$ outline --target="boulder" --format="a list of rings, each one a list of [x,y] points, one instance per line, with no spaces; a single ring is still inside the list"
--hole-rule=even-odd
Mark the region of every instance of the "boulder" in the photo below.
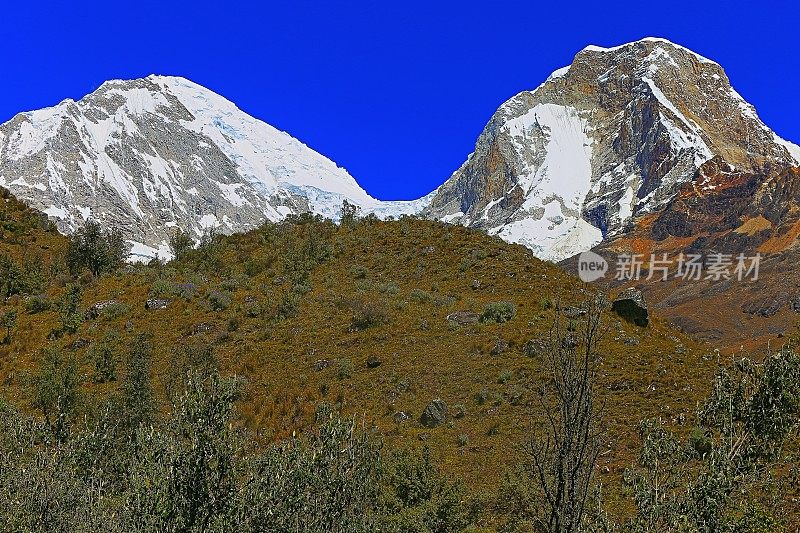
[[[399,412],[394,413],[393,418],[395,422],[399,424],[404,422],[410,419],[411,417],[406,412],[402,411],[397,411]]]
[[[800,295],[798,295],[791,299],[790,304],[790,309],[796,313],[800,313]]]
[[[450,313],[446,318],[449,323],[461,326],[473,324],[478,324],[480,317],[480,315],[471,311],[465,310]]]
[[[508,350],[509,346],[508,342],[501,338],[497,338],[490,352],[491,356],[497,356],[503,353]]]
[[[160,310],[165,309],[170,305],[170,300],[166,299],[148,299],[145,305],[145,309],[152,310]]]
[[[641,291],[634,288],[630,288],[622,291],[612,303],[612,308],[614,312],[627,321],[642,327],[647,327],[649,320],[648,309]]]
[[[314,364],[314,370],[318,372],[323,370],[327,368],[331,365],[331,361],[327,359],[319,359],[321,360],[317,360]]]
[[[89,319],[94,319],[98,318],[102,311],[110,306],[118,303],[117,301],[112,299],[98,302],[89,307],[86,312],[86,317]]]
[[[425,427],[432,428],[436,427],[442,424],[446,421],[448,414],[448,409],[446,403],[441,399],[437,398],[430,402],[423,412],[420,421]]]
[[[377,357],[378,356],[373,355],[368,357],[366,364],[368,368],[372,369],[376,368],[382,364],[382,360]]]

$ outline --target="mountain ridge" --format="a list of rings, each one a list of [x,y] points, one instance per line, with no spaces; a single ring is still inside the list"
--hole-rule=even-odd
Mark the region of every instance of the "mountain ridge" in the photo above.
[[[538,257],[558,261],[627,232],[637,218],[664,208],[705,162],[718,155],[736,168],[753,171],[800,164],[800,148],[771,131],[732,86],[720,64],[665,39],[651,37],[609,48],[590,45],[579,51],[570,65],[556,70],[535,89],[518,93],[500,106],[479,137],[472,155],[439,187],[420,200],[383,202],[369,195],[346,170],[288,134],[240,110],[232,101],[184,78],[154,75],[134,80],[110,80],[80,100],[65,99],[56,106],[19,114],[0,126],[0,183],[26,202],[53,217],[61,231],[70,232],[90,217],[123,228],[133,245],[133,256],[168,256],[168,236],[179,227],[197,239],[212,228],[227,233],[246,231],[264,221],[308,211],[336,219],[344,199],[379,217],[417,215],[481,229],[531,248]]]

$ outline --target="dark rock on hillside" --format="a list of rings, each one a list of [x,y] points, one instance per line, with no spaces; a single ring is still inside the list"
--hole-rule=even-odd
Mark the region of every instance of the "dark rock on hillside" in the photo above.
[[[382,364],[382,360],[377,357],[378,356],[373,355],[369,356],[366,362],[367,367],[372,369],[376,368]]]
[[[448,414],[448,408],[445,402],[441,399],[434,399],[425,409],[421,417],[421,422],[425,427],[432,428],[436,427],[442,424],[446,421]]]
[[[613,302],[612,307],[613,311],[627,321],[642,327],[647,327],[649,320],[648,309],[641,291],[634,288],[630,288],[621,292]]]

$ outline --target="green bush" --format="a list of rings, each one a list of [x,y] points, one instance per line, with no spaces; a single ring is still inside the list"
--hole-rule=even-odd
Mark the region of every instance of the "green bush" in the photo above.
[[[360,303],[356,305],[351,318],[351,330],[358,331],[386,324],[389,320],[388,312],[384,305],[372,302]]]
[[[480,320],[483,323],[503,323],[509,321],[515,317],[516,313],[516,307],[510,302],[501,301],[488,304],[481,315]]]
[[[423,290],[414,288],[409,293],[409,298],[413,301],[420,303],[429,303],[433,301],[431,294]]]
[[[429,448],[425,447],[421,450],[402,449],[391,453],[387,458],[384,468],[383,489],[380,500],[384,529],[388,531],[429,532],[439,532],[462,531],[469,525],[475,510],[463,503],[466,499],[466,492],[461,484],[448,482],[446,478],[433,463]]]
[[[338,361],[337,368],[337,376],[339,380],[342,380],[351,378],[355,370],[355,366],[350,359],[342,359]]]
[[[210,292],[207,298],[209,303],[212,310],[217,311],[227,310],[230,307],[232,300],[230,293],[223,291],[215,291]]]
[[[131,312],[131,307],[125,303],[119,302],[113,302],[104,307],[101,313],[102,318],[105,320],[110,321],[119,319],[127,315]]]
[[[26,302],[26,310],[28,314],[35,314],[49,310],[51,306],[51,302],[46,296],[42,295],[36,295],[29,298]]]
[[[87,352],[87,357],[93,361],[95,369],[93,378],[96,383],[104,383],[116,380],[116,357],[113,344],[116,337],[114,334],[108,334],[101,342],[97,342],[92,345]]]

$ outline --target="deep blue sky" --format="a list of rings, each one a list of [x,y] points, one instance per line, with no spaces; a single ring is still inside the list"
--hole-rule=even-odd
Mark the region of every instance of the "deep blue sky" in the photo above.
[[[141,77],[153,73],[185,76],[227,97],[245,111],[293,135],[346,168],[373,195],[382,199],[412,199],[431,191],[452,173],[473,149],[476,137],[499,104],[519,91],[536,87],[555,69],[569,64],[576,52],[588,44],[612,46],[647,36],[666,37],[723,64],[736,89],[755,106],[766,123],[787,139],[800,143],[800,57],[797,33],[800,26],[800,8],[795,0],[757,3],[719,0],[652,2],[571,1],[467,2],[330,3],[297,1],[226,2],[112,1],[96,2],[4,2],[0,10],[0,37],[4,50],[0,66],[0,123],[18,112],[52,105],[67,97],[80,98],[107,79]]]

